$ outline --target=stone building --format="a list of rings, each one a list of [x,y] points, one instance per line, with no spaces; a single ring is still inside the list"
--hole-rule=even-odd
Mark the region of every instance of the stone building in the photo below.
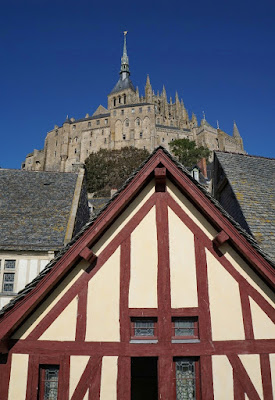
[[[150,83],[149,75],[147,78],[144,96],[140,96],[139,91],[133,84],[130,78],[129,60],[126,45],[126,36],[124,36],[123,54],[121,61],[120,78],[108,96],[108,109],[100,105],[91,117],[87,113],[85,118],[76,120],[68,117],[61,126],[56,126],[46,136],[44,150],[36,150],[32,153],[27,155],[26,159],[22,165],[22,169],[29,170],[39,170],[69,172],[85,161],[91,152],[96,152],[101,149],[119,149],[126,146],[132,146],[146,149],[151,152],[160,145],[169,150],[169,142],[181,138],[187,138],[194,141],[199,145],[207,146],[211,150],[218,150],[244,153],[242,138],[234,122],[233,136],[211,126],[204,118],[199,125],[195,114],[190,118],[182,100],[176,92],[175,101],[168,101],[164,85],[162,92],[155,94]]]
[[[0,169],[0,285],[0,309],[5,305],[21,290],[40,273],[55,255],[82,227],[89,220],[89,212],[84,175],[84,169],[80,169],[79,173],[39,172],[16,170]]]

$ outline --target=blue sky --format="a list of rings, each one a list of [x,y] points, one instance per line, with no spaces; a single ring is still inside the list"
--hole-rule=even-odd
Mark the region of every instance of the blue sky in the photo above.
[[[174,96],[177,90],[190,114],[194,111],[200,121],[204,110],[208,121],[214,126],[219,119],[220,128],[231,134],[234,120],[236,120],[247,153],[275,158],[275,131],[274,127],[275,107],[275,23],[275,2],[266,0],[260,2],[252,0],[213,1],[153,0],[124,1],[16,0],[1,0],[0,28],[1,38],[0,89],[1,131],[0,164],[1,168],[19,168],[27,153],[43,147],[46,133],[56,125],[61,125],[67,116],[81,119],[87,113],[92,114],[99,104],[107,106],[107,96],[118,79],[123,40],[123,31],[128,30],[128,51],[132,80],[143,94],[147,73],[156,92],[165,84],[168,97]]]

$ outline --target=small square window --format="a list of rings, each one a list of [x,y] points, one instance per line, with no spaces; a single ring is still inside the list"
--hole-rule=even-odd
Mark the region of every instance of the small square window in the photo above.
[[[151,107],[149,105],[148,107],[148,112],[152,111],[151,110]]]
[[[133,114],[135,113],[135,109],[133,107],[131,111]]]
[[[100,125],[100,120],[97,120],[96,123],[96,125]]]
[[[132,339],[155,339],[157,335],[156,329],[157,327],[157,319],[152,317],[145,318],[143,317],[140,317],[136,318],[131,318],[131,335]]]
[[[198,321],[197,317],[175,317],[173,318],[172,319],[172,337],[175,339],[198,339],[199,335],[198,328]]]
[[[73,125],[73,130],[76,130],[76,125]]]
[[[139,108],[139,113],[142,113],[142,107]]]
[[[88,127],[91,127],[91,122],[88,122]]]
[[[108,123],[108,119],[105,119],[104,122],[106,126]]]
[[[140,133],[140,138],[144,137],[143,136],[143,133],[141,131]]]
[[[126,140],[126,134],[123,134],[122,138],[123,136],[123,140]]]
[[[13,292],[14,290],[14,280],[15,274],[13,273],[4,273],[3,276],[3,280],[2,291],[5,292]]]
[[[124,115],[124,110],[121,110],[121,115]]]
[[[4,269],[15,269],[16,260],[5,260],[4,265]]]

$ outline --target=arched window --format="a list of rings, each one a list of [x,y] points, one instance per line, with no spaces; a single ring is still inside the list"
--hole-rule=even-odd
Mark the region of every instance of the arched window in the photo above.
[[[116,97],[115,99],[114,97],[113,102],[114,108],[116,105]]]
[[[127,118],[125,121],[125,126],[128,127],[129,127],[129,120]]]
[[[124,94],[124,104],[126,104],[126,94]]]
[[[121,103],[121,96],[119,96],[118,101],[120,105]]]
[[[140,126],[140,120],[139,117],[136,121],[137,126]]]

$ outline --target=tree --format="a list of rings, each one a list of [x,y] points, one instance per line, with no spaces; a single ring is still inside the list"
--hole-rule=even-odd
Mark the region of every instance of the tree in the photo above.
[[[197,147],[195,141],[191,141],[186,138],[182,139],[178,139],[173,141],[169,143],[170,150],[185,167],[192,167],[197,164],[200,159],[205,158],[207,161],[211,153],[209,149],[203,146]]]
[[[114,150],[100,149],[97,153],[93,153],[85,160],[85,165],[87,172],[87,184],[88,192],[93,193],[98,197],[110,196],[110,190],[113,188],[119,188],[130,175],[150,154],[147,150],[139,149],[132,147],[125,147],[120,150]]]

